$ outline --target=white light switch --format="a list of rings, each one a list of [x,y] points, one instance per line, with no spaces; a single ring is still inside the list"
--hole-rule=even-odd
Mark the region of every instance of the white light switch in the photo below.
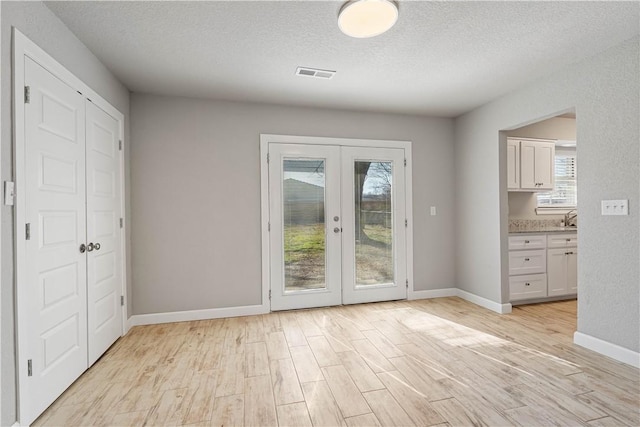
[[[15,183],[10,181],[5,181],[4,186],[4,204],[7,205],[14,205],[15,187]]]
[[[430,209],[430,214],[431,216],[435,216],[436,214],[436,208],[435,206],[431,206]]]
[[[628,215],[628,200],[603,200],[601,203],[601,215]]]

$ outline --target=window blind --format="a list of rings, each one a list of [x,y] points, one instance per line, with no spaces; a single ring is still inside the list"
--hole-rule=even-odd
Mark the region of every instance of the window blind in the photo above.
[[[553,191],[537,194],[538,203],[538,207],[576,207],[577,203],[577,182],[576,157],[567,155],[555,155],[555,185]]]

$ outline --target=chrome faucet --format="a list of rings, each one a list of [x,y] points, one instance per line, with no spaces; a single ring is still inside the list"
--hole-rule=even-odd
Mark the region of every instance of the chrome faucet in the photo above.
[[[564,216],[564,225],[568,227],[569,226],[577,226],[577,209],[572,209],[567,212]]]

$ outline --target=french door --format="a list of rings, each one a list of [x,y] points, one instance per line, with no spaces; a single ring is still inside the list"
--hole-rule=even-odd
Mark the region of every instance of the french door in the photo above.
[[[406,299],[406,218],[404,149],[318,145],[270,143],[269,148],[269,189],[271,310],[280,310],[399,299]]]

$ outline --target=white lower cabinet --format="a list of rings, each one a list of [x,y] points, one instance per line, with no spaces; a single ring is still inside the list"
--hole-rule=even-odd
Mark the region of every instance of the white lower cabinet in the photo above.
[[[539,250],[532,250],[510,251],[509,254],[509,274],[512,275],[545,273],[546,269],[546,252],[543,248]]]
[[[510,296],[511,300],[518,300],[547,297],[547,274],[534,274],[532,275],[510,276],[509,280],[510,292]]]
[[[547,254],[548,296],[557,296],[577,293],[577,248],[566,248],[564,249],[548,249]]]
[[[564,234],[555,233],[551,234],[525,235],[509,236],[509,280],[510,300],[515,301],[569,295],[575,295],[577,291],[577,234]]]

